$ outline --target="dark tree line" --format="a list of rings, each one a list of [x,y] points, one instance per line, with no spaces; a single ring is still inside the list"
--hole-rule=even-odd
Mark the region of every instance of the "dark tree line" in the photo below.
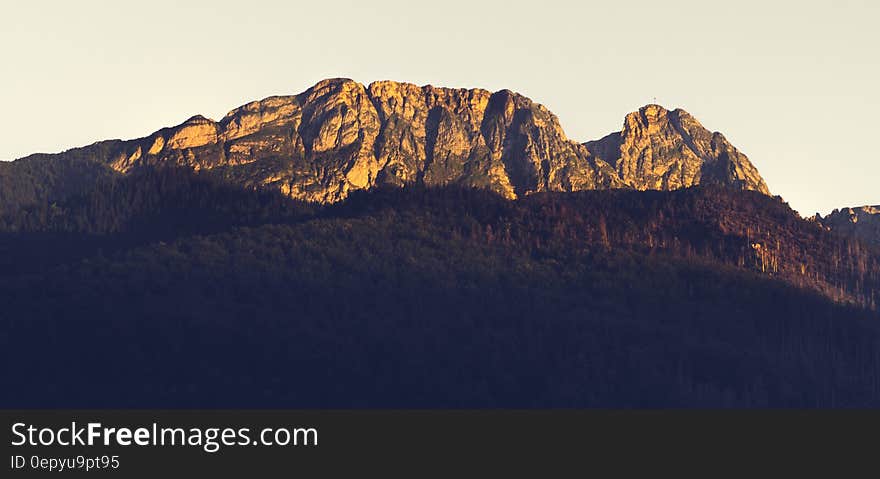
[[[5,217],[0,243],[0,317],[5,387],[2,406],[381,407],[648,407],[705,406],[877,407],[880,396],[880,332],[877,320],[877,252],[800,220],[783,202],[757,194],[702,188],[668,193],[617,191],[533,195],[513,203],[481,190],[409,187],[357,193],[341,204],[325,207],[293,203],[273,193],[236,189],[199,175],[166,170],[106,181],[90,192],[51,206],[32,206]]]

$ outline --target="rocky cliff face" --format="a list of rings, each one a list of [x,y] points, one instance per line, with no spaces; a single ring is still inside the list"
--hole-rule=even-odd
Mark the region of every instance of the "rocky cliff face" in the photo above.
[[[880,205],[876,206],[866,206],[854,208],[844,208],[839,210],[835,210],[827,216],[816,215],[812,219],[827,228],[845,235],[853,236],[861,239],[869,243],[880,245]]]
[[[573,191],[603,188],[671,189],[713,182],[741,189],[769,192],[754,166],[718,133],[709,133],[686,112],[650,105],[627,117],[623,131],[584,145],[567,139],[555,115],[542,106],[514,92],[439,88],[386,81],[365,85],[346,79],[324,80],[299,95],[272,97],[237,108],[216,122],[198,115],[175,127],[159,130],[148,137],[75,150],[77,158],[86,157],[122,175],[136,168],[175,164],[213,173],[247,187],[273,187],[296,199],[326,203],[341,200],[351,191],[386,184],[400,185],[417,181],[430,185],[456,184],[491,189],[511,199],[539,191]]]
[[[351,190],[369,188],[378,185],[423,182],[429,185],[457,184],[491,189],[509,198],[539,191],[562,191],[624,186],[609,165],[591,158],[587,148],[566,138],[556,117],[544,107],[510,91],[458,90],[385,81],[365,86],[347,79],[325,80],[298,96],[274,97],[240,107],[216,123],[197,115],[180,125],[132,142],[107,162],[114,169],[123,173],[141,165],[174,164],[189,166],[198,170],[214,170],[248,185],[271,185],[296,198],[320,202],[333,202],[344,198]]]
[[[596,158],[612,166],[618,174],[621,181],[628,186],[643,190],[649,189],[668,190],[708,183],[726,185],[739,189],[754,190],[769,194],[768,187],[748,158],[727,141],[722,134],[710,132],[688,113],[680,109],[669,111],[658,105],[649,105],[627,116],[621,132],[612,134],[600,140],[587,143],[587,147]]]

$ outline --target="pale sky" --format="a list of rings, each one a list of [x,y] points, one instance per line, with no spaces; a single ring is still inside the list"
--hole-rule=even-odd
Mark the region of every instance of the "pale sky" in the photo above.
[[[385,79],[440,86],[515,90],[556,112],[571,140],[588,141],[620,129],[625,114],[654,100],[669,108],[684,107],[709,129],[720,131],[756,165],[773,191],[806,216],[838,207],[880,203],[880,155],[875,145],[880,125],[880,27],[880,2],[867,0],[807,1],[746,0],[717,2],[691,0],[565,1],[392,0],[348,1],[97,1],[1,1],[0,11],[0,159],[12,159],[36,152],[57,152],[103,139],[140,137],[198,114],[218,119],[237,105],[272,95],[299,93],[324,77],[348,77],[364,83]]]

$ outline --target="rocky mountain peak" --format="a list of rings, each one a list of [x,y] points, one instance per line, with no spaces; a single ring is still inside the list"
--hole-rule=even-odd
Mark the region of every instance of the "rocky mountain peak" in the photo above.
[[[649,104],[642,107],[637,112],[632,112],[626,115],[624,123],[624,131],[633,130],[641,128],[648,128],[657,132],[659,127],[668,122],[669,110],[658,104]]]
[[[769,195],[769,190],[758,172],[745,155],[741,153],[719,133],[707,130],[692,115],[681,109],[669,110],[660,105],[649,104],[626,116],[622,130],[597,141],[586,143],[592,155],[612,166],[625,184],[637,189],[676,189],[701,184],[720,184],[738,189],[755,190]]]
[[[848,207],[840,209],[836,209],[824,217],[818,214],[811,218],[824,227],[842,234],[852,236],[880,246],[880,205],[874,206]]]
[[[508,89],[492,92],[481,89],[446,88],[391,81],[377,81],[366,86],[348,78],[334,78],[321,81],[298,95],[276,96],[238,106],[217,122],[197,114],[180,125],[158,131],[149,136],[77,154],[124,174],[136,167],[166,165],[184,166],[219,175],[242,186],[275,188],[294,198],[324,203],[339,201],[353,191],[385,184],[400,185],[419,182],[429,185],[453,184],[490,189],[510,199],[542,191],[573,191],[602,188],[673,189],[704,183],[718,184],[769,193],[755,167],[720,134],[709,132],[686,112],[651,104],[626,116],[622,130],[597,141],[582,144],[568,139],[557,117],[544,106]]]

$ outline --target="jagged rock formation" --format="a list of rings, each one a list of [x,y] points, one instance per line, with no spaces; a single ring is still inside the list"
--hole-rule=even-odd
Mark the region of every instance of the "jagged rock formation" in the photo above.
[[[288,97],[273,97],[238,108],[216,123],[197,115],[176,127],[162,130],[144,139],[131,142],[107,162],[115,171],[126,172],[138,166],[169,163],[189,166],[195,169],[220,169],[225,175],[248,185],[273,185],[294,198],[329,203],[345,198],[350,190],[368,188],[382,184],[402,184],[420,181],[430,185],[459,184],[490,189],[510,198],[538,191],[576,190],[623,186],[607,163],[593,161],[585,147],[566,138],[556,117],[542,106],[512,92],[437,88],[385,81],[365,86],[347,79],[324,80],[302,94]]]
[[[710,133],[685,112],[651,105],[627,117],[623,131],[586,145],[567,139],[556,117],[543,106],[513,92],[439,88],[387,81],[371,83],[368,87],[348,79],[326,79],[299,95],[272,97],[236,108],[217,122],[198,115],[175,127],[162,129],[143,139],[104,142],[52,156],[62,163],[75,159],[107,174],[125,174],[137,168],[167,165],[184,166],[218,175],[242,186],[275,188],[294,198],[328,204],[345,198],[350,191],[385,184],[399,185],[416,182],[434,185],[456,184],[490,189],[511,199],[539,191],[572,191],[607,188],[674,189],[704,183],[722,184],[735,188],[769,192],[754,166],[718,133]],[[77,187],[35,184],[27,197],[48,200]],[[14,174],[18,164],[36,161],[30,156],[0,170],[0,181],[24,182]],[[26,181],[39,182],[39,177],[28,177]]]
[[[769,189],[752,163],[719,133],[710,132],[688,113],[680,109],[669,111],[658,105],[649,105],[627,116],[622,131],[586,144],[595,157],[614,167],[623,183],[637,189],[671,190],[701,184],[720,184],[769,194]]]
[[[876,206],[867,206],[851,208],[836,209],[828,215],[824,217],[818,214],[811,219],[817,222],[830,230],[861,239],[869,243],[880,245],[880,205]]]

